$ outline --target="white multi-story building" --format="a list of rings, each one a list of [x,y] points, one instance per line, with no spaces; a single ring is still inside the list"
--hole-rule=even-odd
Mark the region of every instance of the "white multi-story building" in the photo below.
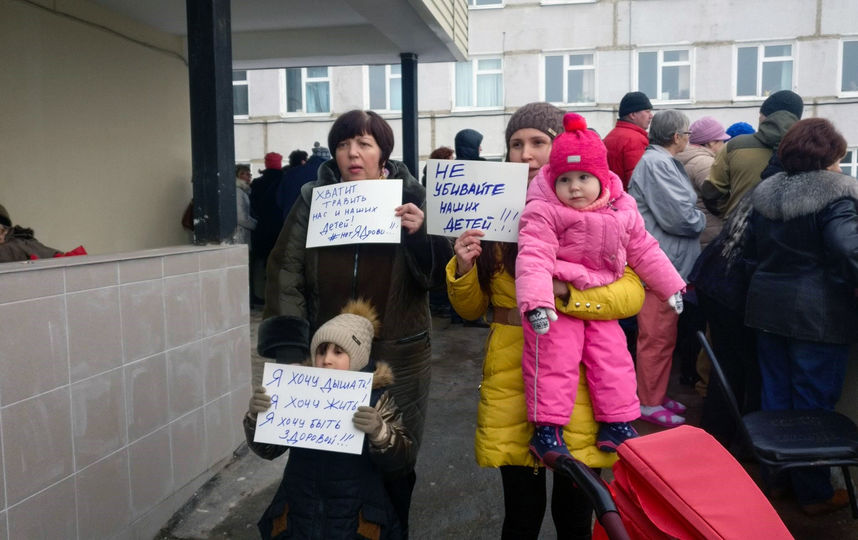
[[[843,164],[844,172],[858,176],[858,0],[469,0],[469,60],[461,63],[421,63],[418,68],[419,150],[421,161],[437,146],[453,146],[454,133],[468,127],[484,133],[483,154],[487,159],[502,159],[504,152],[504,128],[511,112],[531,101],[550,101],[565,109],[582,113],[603,136],[614,126],[619,99],[628,91],[639,90],[649,95],[656,109],[681,108],[692,120],[710,114],[726,125],[741,121],[757,126],[759,105],[770,92],[790,88],[804,97],[806,115],[831,119],[851,145]],[[309,150],[315,140],[323,143],[335,116],[353,108],[376,110],[388,119],[401,141],[399,64],[363,66],[311,66],[299,68],[238,71],[234,72],[236,160],[259,164],[267,151]],[[401,148],[394,148],[393,158],[401,157]]]

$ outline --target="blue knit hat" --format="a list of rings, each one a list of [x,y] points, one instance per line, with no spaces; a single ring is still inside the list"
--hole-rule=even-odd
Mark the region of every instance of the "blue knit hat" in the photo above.
[[[745,122],[736,122],[728,127],[725,132],[732,138],[744,134],[753,134],[755,131],[753,127],[749,124]]]

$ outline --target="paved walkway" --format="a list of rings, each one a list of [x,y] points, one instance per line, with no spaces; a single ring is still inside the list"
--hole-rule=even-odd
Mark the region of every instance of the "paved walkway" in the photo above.
[[[456,325],[436,318],[433,333],[433,369],[429,411],[423,443],[417,465],[418,478],[412,504],[412,539],[453,539],[486,540],[499,538],[502,519],[502,495],[499,475],[496,470],[479,468],[473,460],[473,443],[482,359],[482,348],[489,330]],[[173,519],[157,538],[161,540],[222,538],[239,539],[259,539],[255,523],[273,495],[282,474],[286,455],[272,462],[260,459],[243,445],[232,462],[200,491]],[[795,502],[785,500],[772,503],[797,539],[858,539],[858,521],[852,520],[848,509],[823,517],[809,518],[800,513]],[[689,405],[689,421],[693,426],[699,423],[701,400],[690,388],[681,386],[673,376],[670,389],[671,395]],[[551,521],[547,515],[540,538],[548,540],[556,538]],[[256,342],[255,333],[260,313],[253,311],[251,323],[252,343]],[[261,378],[261,361],[253,351],[254,377]],[[637,421],[636,426],[643,435],[659,428]],[[756,466],[746,464],[752,476],[756,478]],[[610,470],[604,474],[610,479]]]

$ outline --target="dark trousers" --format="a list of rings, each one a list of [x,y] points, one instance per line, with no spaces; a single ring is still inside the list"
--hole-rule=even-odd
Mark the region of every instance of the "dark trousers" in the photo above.
[[[801,340],[759,331],[757,335],[758,355],[762,377],[762,410],[799,410],[816,409],[833,410],[840,397],[849,353],[849,346],[844,344],[831,344]],[[789,471],[793,489],[800,504],[804,505],[826,501],[833,496],[829,468],[797,468]]]
[[[699,305],[696,294],[691,293],[684,296],[684,310],[679,316],[677,326],[677,338],[673,356],[673,363],[680,366],[680,375],[684,384],[692,384],[700,378],[697,372],[696,363],[701,346],[695,332],[705,330],[706,322],[702,311]]]
[[[413,469],[408,473],[385,481],[385,487],[391,500],[394,509],[400,522],[400,526],[402,533],[402,538],[407,539],[409,532],[409,514],[412,495],[416,480],[416,474]]]
[[[501,540],[531,540],[538,539],[546,507],[546,469],[520,466],[501,466],[500,470],[503,484],[505,512]],[[592,535],[592,522],[593,506],[585,492],[564,476],[555,473],[553,480],[551,512],[557,534],[558,540],[589,540]]]
[[[622,319],[618,321],[626,337],[627,348],[634,362],[636,359],[636,354],[638,330],[637,317],[633,316],[628,318]]]
[[[744,312],[730,309],[713,298],[698,291],[698,300],[708,324],[712,347],[717,358],[723,369],[743,415],[760,409],[761,380],[757,358],[756,335],[754,330],[744,326]],[[728,450],[738,438],[738,428],[730,412],[727,400],[716,377],[711,376],[703,406],[701,421],[701,427],[718,440]]]

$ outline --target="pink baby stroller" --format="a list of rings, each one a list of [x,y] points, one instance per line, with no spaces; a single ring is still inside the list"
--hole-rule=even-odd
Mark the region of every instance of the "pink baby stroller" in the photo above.
[[[680,427],[626,441],[618,449],[620,460],[613,466],[614,480],[608,487],[587,468],[573,459],[562,457],[553,464],[556,471],[569,476],[590,493],[599,521],[594,529],[593,540],[618,540],[628,538],[644,540],[667,539],[741,539],[754,538],[770,540],[791,539],[791,535],[767,499],[739,463],[713,438],[702,430],[689,426]]]

